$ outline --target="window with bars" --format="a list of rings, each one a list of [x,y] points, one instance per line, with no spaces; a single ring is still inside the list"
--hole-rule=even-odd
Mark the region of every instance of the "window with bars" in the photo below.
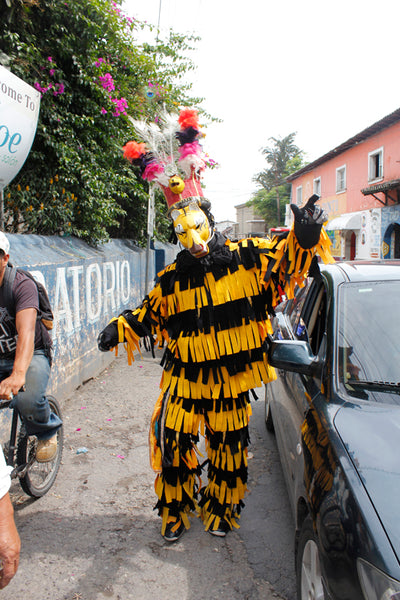
[[[379,180],[383,178],[383,147],[382,147],[368,154],[368,181],[372,181]]]
[[[336,193],[342,192],[346,190],[346,165],[344,165],[336,169]]]
[[[303,201],[303,199],[302,186],[300,186],[296,188],[296,202],[297,206],[301,206]]]

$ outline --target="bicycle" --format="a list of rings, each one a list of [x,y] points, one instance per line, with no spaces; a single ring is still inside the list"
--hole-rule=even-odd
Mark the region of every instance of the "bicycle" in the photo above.
[[[52,486],[56,478],[60,466],[62,455],[64,434],[62,425],[57,432],[57,453],[52,461],[44,463],[40,463],[36,461],[36,455],[37,439],[35,435],[30,436],[26,433],[24,425],[17,407],[13,407],[12,410],[11,428],[9,441],[5,444],[3,450],[7,465],[12,466],[11,479],[19,478],[20,485],[26,494],[34,498],[39,498],[46,494]],[[50,410],[62,419],[60,406],[57,400],[52,396],[48,395]],[[12,398],[7,399],[0,399],[0,411],[4,409],[9,408]]]

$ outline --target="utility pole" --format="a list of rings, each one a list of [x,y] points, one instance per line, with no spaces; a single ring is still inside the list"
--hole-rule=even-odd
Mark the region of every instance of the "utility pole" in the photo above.
[[[146,256],[145,279],[145,295],[147,295],[149,286],[149,275],[150,253],[150,245],[154,230],[154,215],[155,211],[154,202],[154,188],[155,187],[151,186],[149,192],[148,204],[147,223],[147,235]]]
[[[146,256],[145,279],[145,295],[147,295],[149,286],[149,274],[150,254],[150,250],[151,238],[154,232],[155,209],[154,198],[154,187],[150,185],[148,202],[147,223],[147,233]],[[160,24],[161,12],[162,0],[159,0],[159,9],[157,30],[156,45],[157,47],[159,38]]]
[[[157,40],[156,40],[158,43],[158,38],[160,27],[161,14],[162,0],[160,0],[159,3],[159,13],[158,17],[157,34]]]

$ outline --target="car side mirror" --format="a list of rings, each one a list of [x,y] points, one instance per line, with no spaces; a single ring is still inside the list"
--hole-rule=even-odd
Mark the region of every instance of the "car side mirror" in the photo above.
[[[308,342],[296,340],[271,340],[268,353],[270,365],[279,369],[295,372],[310,376],[320,376],[322,372],[323,361],[314,355]]]

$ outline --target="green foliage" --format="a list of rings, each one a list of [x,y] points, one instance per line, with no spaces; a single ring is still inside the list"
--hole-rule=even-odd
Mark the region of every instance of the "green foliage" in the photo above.
[[[250,202],[254,206],[256,210],[266,221],[268,228],[283,225],[286,205],[290,202],[290,197],[291,185],[286,180],[289,175],[300,169],[303,165],[303,153],[294,143],[296,133],[292,133],[285,137],[279,139],[272,137],[268,139],[272,142],[272,146],[266,147],[262,150],[262,154],[267,158],[268,167],[256,175],[254,179],[261,187],[255,194]]]
[[[285,211],[285,207],[288,201],[288,198],[285,194],[285,186],[279,186],[279,189],[275,188],[268,192],[263,188],[260,188],[254,195],[250,202],[254,206],[255,210],[265,221],[267,230],[272,227],[280,226],[284,223]],[[277,205],[279,199],[280,214],[278,219],[277,212]]]
[[[11,232],[75,235],[93,244],[106,240],[110,234],[114,237],[128,237],[142,243],[146,234],[147,206],[147,185],[122,155],[122,146],[135,136],[128,117],[155,120],[161,109],[176,110],[178,105],[193,106],[202,100],[188,97],[190,86],[180,82],[193,65],[188,55],[196,38],[170,33],[169,39],[152,46],[137,43],[138,32],[146,26],[126,17],[116,3],[109,0],[0,0],[0,18],[4,24],[0,33],[0,44],[12,72],[41,92],[41,105],[37,132],[29,157],[18,175],[5,191],[5,213],[6,229]],[[166,236],[165,203],[161,210],[159,202],[157,227],[162,238]]]

